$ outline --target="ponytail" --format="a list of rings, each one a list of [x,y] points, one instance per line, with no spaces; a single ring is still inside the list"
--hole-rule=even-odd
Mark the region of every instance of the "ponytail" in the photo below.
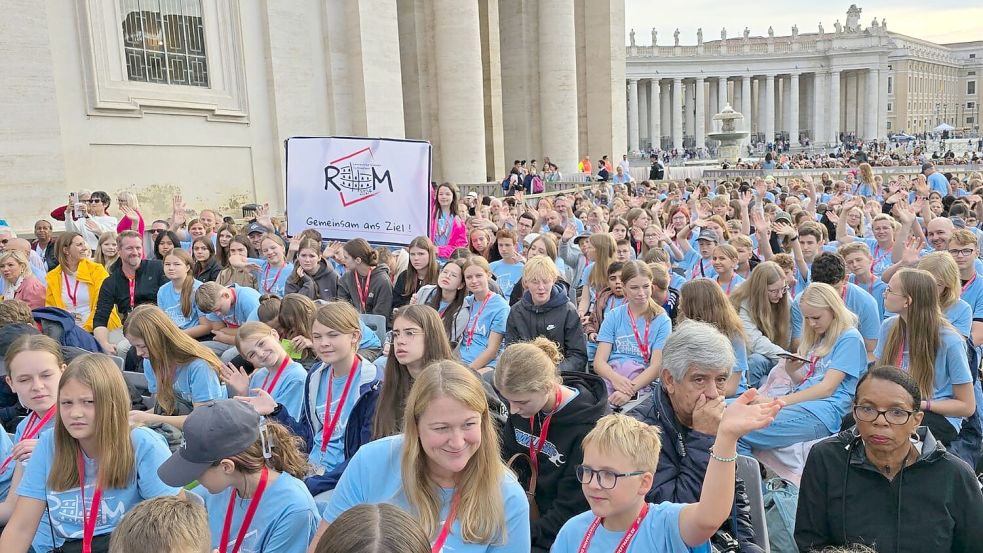
[[[540,336],[529,342],[513,344],[507,347],[500,357],[494,376],[495,387],[500,390],[517,393],[547,392],[562,384],[562,379],[559,374],[558,365],[564,359],[556,343],[544,337]]]
[[[299,479],[303,479],[308,475],[310,466],[306,457],[300,453],[304,446],[304,441],[281,424],[268,419],[261,432],[265,432],[271,454],[269,459],[264,458],[263,445],[264,437],[260,438],[244,451],[236,455],[228,457],[234,462],[237,471],[248,473],[254,473],[260,471],[265,466],[281,472],[287,473]]]

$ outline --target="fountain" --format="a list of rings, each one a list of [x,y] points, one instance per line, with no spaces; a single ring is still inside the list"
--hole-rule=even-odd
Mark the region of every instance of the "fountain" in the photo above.
[[[741,113],[734,111],[730,104],[726,104],[722,111],[713,116],[712,121],[721,121],[721,128],[720,132],[707,133],[707,138],[719,141],[718,153],[717,158],[722,163],[735,163],[740,156],[740,142],[749,136],[749,132],[745,130],[737,131],[736,126],[737,121],[743,121],[744,117]]]

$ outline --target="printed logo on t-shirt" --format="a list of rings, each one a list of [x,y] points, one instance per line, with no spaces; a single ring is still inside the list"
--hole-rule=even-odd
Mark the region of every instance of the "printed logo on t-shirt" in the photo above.
[[[638,345],[634,335],[621,335],[616,337],[614,347],[617,352],[622,354],[631,355],[642,356],[642,353]]]
[[[564,455],[558,451],[555,445],[547,438],[542,447],[541,452],[547,456],[549,461],[558,467],[565,463]],[[514,433],[516,441],[521,445],[527,448],[529,448],[534,438],[538,441],[538,437],[534,437],[528,433],[516,428]]]

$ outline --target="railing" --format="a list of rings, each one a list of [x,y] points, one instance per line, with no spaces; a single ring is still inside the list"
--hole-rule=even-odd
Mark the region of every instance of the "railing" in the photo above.
[[[708,184],[714,185],[725,180],[746,179],[762,176],[771,176],[784,185],[792,177],[798,178],[807,175],[817,178],[823,173],[829,173],[833,179],[843,179],[851,168],[817,168],[815,169],[772,170],[754,169],[729,170],[711,169],[705,169],[702,174],[702,179]],[[941,173],[951,173],[960,178],[973,172],[983,172],[983,165],[977,164],[975,165],[937,165],[936,170]],[[872,167],[874,175],[902,175],[913,176],[921,173],[921,166],[901,166],[897,167]]]

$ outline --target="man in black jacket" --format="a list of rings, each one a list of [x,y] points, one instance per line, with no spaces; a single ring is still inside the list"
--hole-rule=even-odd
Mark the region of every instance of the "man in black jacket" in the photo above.
[[[645,498],[650,502],[699,503],[712,446],[724,408],[724,387],[735,363],[732,343],[711,325],[695,321],[686,321],[675,329],[663,350],[661,383],[650,396],[627,414],[641,421],[659,427],[663,444],[652,488]],[[737,524],[736,537],[742,553],[761,553],[762,549],[753,543],[754,537],[747,494],[742,480],[736,479],[735,504]],[[733,537],[732,517],[721,529]]]
[[[145,303],[156,304],[158,289],[168,281],[164,275],[162,261],[143,259],[143,240],[139,233],[132,231],[124,231],[118,238],[120,257],[111,269],[109,277],[102,283],[100,290],[93,321],[94,327],[93,334],[105,353],[112,355],[123,354],[125,351],[117,351],[117,345],[122,345],[124,349],[129,349],[129,344],[124,341],[110,339],[108,323],[114,307],[124,322],[126,317],[132,308]]]

